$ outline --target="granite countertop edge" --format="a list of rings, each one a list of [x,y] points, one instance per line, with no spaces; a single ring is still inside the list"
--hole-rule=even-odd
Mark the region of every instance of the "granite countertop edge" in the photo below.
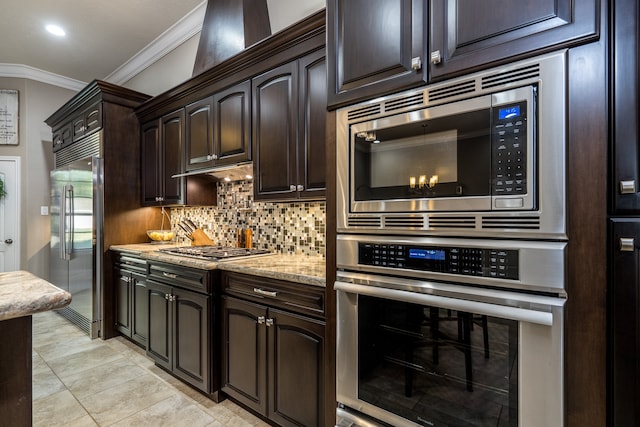
[[[273,254],[263,255],[247,258],[240,258],[232,260],[219,261],[209,261],[160,253],[159,249],[170,247],[169,245],[138,244],[130,245],[114,245],[110,247],[111,250],[138,255],[144,259],[169,263],[198,269],[227,271],[293,282],[322,287],[326,287],[325,272],[325,259],[321,256]]]
[[[72,298],[70,293],[59,288],[47,281],[34,275],[29,272],[21,270],[17,271],[0,273],[0,321],[33,315],[37,313],[59,309],[65,307],[70,304]]]

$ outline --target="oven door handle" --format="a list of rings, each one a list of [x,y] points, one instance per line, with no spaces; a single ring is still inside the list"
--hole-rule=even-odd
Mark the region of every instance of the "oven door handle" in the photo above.
[[[553,314],[550,312],[488,303],[476,301],[439,296],[435,295],[362,285],[338,281],[336,281],[333,289],[350,293],[390,299],[423,305],[429,305],[449,309],[483,315],[548,326],[553,326]]]

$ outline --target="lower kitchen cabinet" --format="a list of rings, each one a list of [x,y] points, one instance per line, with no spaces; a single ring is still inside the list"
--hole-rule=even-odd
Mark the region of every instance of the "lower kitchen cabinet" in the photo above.
[[[275,281],[263,282],[258,279],[234,275],[230,278],[223,278],[223,283],[244,281],[254,295],[248,294],[246,299],[228,295],[222,296],[222,390],[234,399],[282,426],[324,426],[324,407],[325,321],[302,314],[276,307],[282,304],[287,305],[287,288],[283,292]],[[262,302],[255,302],[255,296],[260,293],[265,296]],[[303,294],[307,286],[298,284],[299,293]],[[230,293],[238,294],[243,292],[237,288]],[[292,300],[289,307],[296,307]],[[317,301],[314,295],[309,300]]]
[[[187,383],[208,394],[217,402],[218,376],[215,372],[215,367],[218,361],[214,353],[214,311],[213,296],[210,291],[209,272],[157,263],[150,263],[147,283],[148,325],[147,353],[156,363]],[[185,288],[190,286],[200,288],[201,292]]]
[[[116,302],[115,327],[120,333],[129,338],[141,346],[146,348],[147,336],[147,327],[148,307],[146,297],[147,290],[146,281],[146,261],[135,255],[121,254],[116,256],[115,270],[116,286]]]

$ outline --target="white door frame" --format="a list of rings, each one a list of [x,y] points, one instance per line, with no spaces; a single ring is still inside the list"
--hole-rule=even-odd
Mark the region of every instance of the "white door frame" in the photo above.
[[[14,182],[8,184],[5,181],[5,190],[8,194],[4,199],[0,200],[0,204],[5,205],[1,207],[5,210],[9,207],[13,207],[12,215],[15,215],[15,225],[11,225],[11,236],[1,236],[0,245],[6,245],[4,239],[9,238],[13,239],[12,248],[14,252],[15,261],[14,266],[5,267],[6,271],[20,270],[21,262],[20,240],[21,220],[21,196],[20,191],[21,185],[21,158],[17,156],[0,156],[0,162],[15,162],[15,176],[12,177]],[[2,225],[6,231],[6,223]],[[0,219],[5,220],[4,215]]]

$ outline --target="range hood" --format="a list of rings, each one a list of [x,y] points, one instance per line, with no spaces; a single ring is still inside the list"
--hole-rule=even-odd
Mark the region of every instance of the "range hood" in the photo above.
[[[253,179],[253,162],[245,162],[232,165],[215,167],[213,168],[196,170],[179,174],[173,175],[172,178],[175,178],[198,175],[209,175],[216,178],[218,180],[228,182]]]

